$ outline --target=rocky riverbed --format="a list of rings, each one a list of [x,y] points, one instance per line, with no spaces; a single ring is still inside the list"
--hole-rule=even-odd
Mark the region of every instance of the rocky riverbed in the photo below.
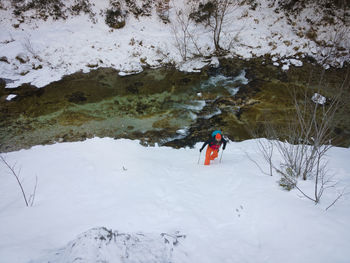
[[[205,140],[212,129],[221,129],[230,140],[243,140],[251,138],[253,131],[262,136],[265,122],[269,122],[284,126],[294,117],[294,106],[292,99],[293,90],[299,91],[307,89],[309,94],[316,93],[321,86],[322,95],[330,100],[343,84],[349,68],[327,70],[323,73],[322,68],[306,60],[301,67],[292,67],[287,71],[283,71],[267,58],[260,58],[247,61],[235,59],[221,60],[218,68],[204,68],[198,73],[185,73],[168,66],[156,69],[145,69],[142,73],[126,76],[120,76],[117,71],[109,68],[102,68],[86,73],[77,73],[66,77],[43,88],[37,88],[28,84],[12,89],[5,89],[6,80],[1,80],[0,99],[0,152],[6,152],[41,144],[50,144],[58,142],[83,140],[94,136],[137,139],[143,144],[148,145],[160,144],[175,147],[193,146],[197,142]],[[350,146],[349,95],[349,80],[347,79],[342,97],[342,103],[337,113],[333,131],[336,145]],[[10,94],[16,95],[14,99],[8,100]]]

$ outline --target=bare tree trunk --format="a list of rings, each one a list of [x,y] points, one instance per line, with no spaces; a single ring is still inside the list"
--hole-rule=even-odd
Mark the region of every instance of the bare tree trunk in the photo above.
[[[189,14],[192,12],[192,5],[187,6],[183,6],[180,8],[177,7],[174,2],[172,2],[176,15],[175,21],[172,21],[172,30],[175,41],[175,46],[179,52],[184,62],[188,59],[190,55],[201,55],[200,47],[197,45],[195,33],[191,30],[191,26],[193,22],[191,19]],[[191,50],[197,50],[191,54]]]
[[[183,60],[185,61],[187,60],[188,44],[189,35],[188,28],[190,24],[190,20],[188,16],[184,15],[183,11],[181,10],[176,10],[176,22],[172,24],[172,29],[175,40],[175,46],[178,50]]]
[[[212,29],[213,39],[215,50],[216,53],[220,54],[222,53],[224,49],[222,47],[220,43],[224,25],[226,24],[227,16],[232,10],[232,9],[236,4],[237,6],[237,1],[235,0],[214,0],[214,2],[213,23],[210,23],[211,29]]]

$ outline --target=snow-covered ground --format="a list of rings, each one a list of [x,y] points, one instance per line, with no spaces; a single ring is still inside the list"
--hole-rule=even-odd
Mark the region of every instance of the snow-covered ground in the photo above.
[[[22,183],[29,195],[37,177],[38,183],[33,207],[26,207],[15,179],[1,163],[0,168],[0,262],[7,263],[82,262],[87,263],[106,262],[171,262],[232,263],[236,262],[297,263],[348,263],[350,256],[350,195],[345,195],[333,206],[325,211],[342,189],[350,184],[350,149],[332,148],[328,155],[330,172],[335,175],[334,180],[338,181],[337,186],[326,191],[320,204],[316,205],[304,198],[295,190],[288,192],[280,188],[277,182],[278,178],[264,175],[247,157],[246,153],[266,169],[263,159],[258,153],[256,141],[230,142],[223,153],[221,164],[217,159],[209,166],[203,166],[203,152],[200,165],[197,164],[201,143],[194,148],[174,149],[166,147],[143,147],[137,141],[94,138],[81,142],[56,144],[48,146],[40,146],[3,155],[10,164],[17,163],[17,168],[21,168]],[[312,179],[299,184],[307,193],[312,193]]]
[[[350,183],[350,149],[332,148],[329,154],[329,169],[338,185],[325,191],[320,204],[316,205],[301,196],[297,190],[285,191],[277,183],[279,178],[264,175],[246,155],[258,162],[262,168],[267,168],[254,140],[229,143],[220,163],[217,159],[211,166],[203,166],[204,153],[198,166],[199,144],[193,149],[174,149],[166,147],[143,147],[137,141],[94,138],[83,142],[61,143],[2,154],[10,164],[21,170],[20,176],[27,195],[32,193],[37,178],[38,182],[33,207],[25,207],[18,184],[4,164],[0,161],[0,263],[18,263],[117,262],[132,263],[140,262],[261,263],[314,263],[349,263],[350,229],[348,225],[350,217],[350,195],[345,193],[331,209],[325,210]],[[7,1],[3,0],[0,12],[0,77],[6,80],[8,89],[28,82],[41,87],[66,75],[82,70],[86,72],[96,67],[114,67],[123,75],[139,72],[145,65],[155,67],[170,63],[185,71],[197,71],[208,63],[218,66],[218,59],[189,59],[185,64],[176,46],[172,25],[176,24],[175,7],[170,10],[170,19],[173,23],[164,24],[155,14],[137,19],[129,14],[124,29],[112,30],[105,24],[103,14],[109,4],[109,0],[91,0],[97,21],[93,23],[88,15],[72,16],[65,20],[45,21],[30,18],[30,13],[25,14],[25,22],[21,23],[14,17]],[[245,59],[270,53],[275,66],[287,70],[290,65],[301,66],[300,58],[306,54],[321,62],[331,53],[306,36],[313,24],[319,42],[330,43],[335,40],[344,49],[336,54],[332,53],[332,65],[340,66],[349,61],[350,38],[341,21],[328,24],[322,23],[317,10],[307,8],[291,22],[282,12],[276,13],[269,0],[259,1],[255,11],[245,4],[231,11],[222,42],[230,51],[229,56],[237,56]],[[209,28],[191,25],[190,29],[203,55],[209,55],[214,52]],[[309,180],[298,184],[307,193],[313,193],[313,181]],[[182,1],[176,0],[177,9],[181,8]],[[195,53],[195,46],[189,45],[190,52]],[[5,98],[11,100],[15,94]]]
[[[189,59],[185,64],[176,44],[174,31],[181,35],[181,31],[175,15],[177,9],[188,13],[182,0],[171,1],[169,16],[170,23],[164,24],[155,12],[149,17],[138,17],[128,15],[125,28],[113,30],[105,24],[105,12],[109,6],[109,0],[90,0],[95,4],[92,8],[97,22],[93,23],[88,15],[70,16],[65,20],[61,19],[54,21],[50,18],[46,21],[31,18],[32,12],[23,13],[24,22],[20,23],[13,13],[8,0],[3,0],[3,9],[0,9],[0,77],[6,79],[8,88],[16,87],[23,83],[31,83],[36,86],[41,87],[64,76],[81,70],[85,72],[98,67],[112,67],[126,74],[140,72],[144,66],[158,67],[170,63],[185,71],[195,71],[208,64],[218,62],[214,57],[212,61],[197,59],[191,59],[197,51],[193,43],[189,40],[188,49]],[[290,65],[302,66],[301,58],[306,55],[313,57],[320,62],[330,55],[329,63],[336,66],[340,66],[349,61],[350,40],[348,26],[336,17],[333,23],[325,23],[323,13],[313,7],[306,8],[297,16],[290,14],[291,18],[287,17],[283,11],[276,11],[276,6],[271,5],[272,0],[258,1],[255,11],[250,5],[239,5],[229,12],[223,29],[221,46],[229,50],[229,55],[246,59],[271,53],[275,65],[287,71]],[[212,35],[208,27],[191,23],[188,30],[192,35],[203,56],[211,55],[214,50]],[[336,44],[340,51],[334,54],[334,48],[327,48],[321,47],[316,43],[322,43],[327,46]],[[313,33],[314,39],[309,36]]]

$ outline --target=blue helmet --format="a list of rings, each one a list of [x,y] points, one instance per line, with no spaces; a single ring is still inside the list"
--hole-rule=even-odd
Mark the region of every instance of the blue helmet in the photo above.
[[[218,134],[222,135],[221,131],[219,130],[214,130],[216,131],[212,132],[211,136],[214,137]]]

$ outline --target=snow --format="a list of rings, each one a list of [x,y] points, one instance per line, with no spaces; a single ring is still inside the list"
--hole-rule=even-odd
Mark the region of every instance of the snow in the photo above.
[[[7,88],[17,87],[23,83],[30,83],[38,87],[42,87],[67,75],[80,71],[87,72],[92,68],[105,67],[111,67],[117,69],[121,75],[134,74],[142,71],[144,67],[159,67],[163,65],[173,64],[182,71],[197,72],[206,65],[219,66],[217,57],[203,59],[213,54],[214,48],[210,30],[200,25],[191,24],[189,28],[196,42],[197,47],[190,42],[188,48],[188,57],[185,62],[175,44],[173,29],[176,19],[173,5],[179,10],[188,11],[182,0],[173,0],[169,13],[169,18],[172,23],[164,24],[156,14],[149,17],[134,18],[131,14],[127,18],[125,28],[113,30],[106,25],[103,13],[109,6],[109,0],[90,0],[94,3],[93,10],[96,14],[96,24],[86,15],[70,16],[65,20],[55,20],[49,19],[45,21],[32,19],[30,12],[24,14],[25,22],[21,23],[14,17],[8,1],[3,1],[4,8],[0,10],[0,53],[4,60],[0,62],[0,77],[13,80],[7,83]],[[284,13],[271,6],[272,1],[268,0],[259,1],[254,11],[248,4],[239,5],[229,12],[223,28],[222,41],[221,45],[229,51],[228,56],[249,59],[253,57],[270,54],[276,66],[278,61],[285,59],[282,69],[287,71],[290,65],[301,66],[301,61],[295,58],[301,54],[312,56],[319,62],[324,62],[331,52],[330,60],[326,61],[325,67],[334,66],[343,66],[350,58],[350,38],[346,37],[348,25],[336,18],[334,24],[321,23],[321,12],[312,7],[305,8],[299,16],[294,17],[292,25]],[[338,54],[333,54],[331,49],[317,45],[323,41],[329,47],[336,42],[342,51]],[[311,27],[318,32],[317,42],[307,37],[307,32]],[[15,57],[26,57],[26,62],[22,63]],[[314,20],[312,25],[305,21],[310,18]],[[197,57],[199,51],[203,58]],[[20,24],[16,29],[13,24]]]
[[[315,93],[312,97],[312,101],[315,103],[322,105],[325,104],[327,99],[323,96],[317,93]]]
[[[201,58],[197,59],[195,59],[187,61],[181,64],[179,68],[180,71],[189,72],[201,72],[201,70],[204,66],[208,64],[208,62],[207,62]]]
[[[219,59],[216,57],[212,57],[211,60],[210,65],[214,67],[215,68],[219,67],[220,65]]]
[[[6,99],[8,101],[10,101],[16,97],[18,96],[15,94],[11,94],[7,96]]]
[[[267,168],[258,150],[256,141],[230,142],[223,153],[222,161],[216,160],[209,166],[203,166],[203,154],[199,155],[200,143],[193,148],[143,147],[138,142],[124,139],[94,138],[82,142],[62,143],[46,146],[36,146],[30,149],[3,154],[7,161],[21,169],[21,179],[28,195],[38,177],[38,186],[33,207],[26,207],[14,178],[7,171],[2,163],[0,167],[0,254],[1,262],[61,262],[72,262],[80,257],[83,262],[91,263],[98,259],[108,262],[143,262],[147,258],[160,262],[170,255],[173,262],[201,262],[205,263],[222,262],[291,262],[347,263],[350,256],[350,229],[348,225],[350,214],[350,195],[344,195],[331,209],[325,210],[337,196],[338,192],[350,183],[350,168],[349,164],[350,148],[332,148],[329,153],[329,169],[338,183],[336,187],[326,190],[320,204],[316,205],[304,198],[295,189],[287,193],[277,185],[278,178],[264,175],[248,158],[247,154],[261,165],[263,169]],[[97,237],[106,232],[105,228],[111,232],[129,235],[131,239],[127,242],[117,238],[110,244]],[[179,246],[170,247],[162,241],[162,232],[172,236],[177,232],[187,237],[178,239]],[[312,193],[312,180],[299,184],[306,192]],[[142,235],[136,243],[137,235]],[[122,258],[129,253],[129,258]]]
[[[32,263],[45,262],[66,262],[72,259],[75,262],[89,263],[104,262],[110,262],[111,258],[115,262],[120,262],[120,258],[124,262],[140,262],[144,263],[155,262],[171,262],[176,254],[174,250],[178,250],[179,239],[187,237],[179,233],[171,234],[164,233],[158,234],[151,234],[141,233],[129,234],[111,230],[104,228],[94,228],[82,234],[72,241],[64,248],[59,251],[46,256],[39,260],[36,260]]]
[[[256,141],[230,142],[223,153],[221,163],[217,159],[209,166],[203,166],[203,154],[199,154],[200,143],[193,148],[143,147],[136,141],[107,138],[94,138],[82,142],[60,143],[2,154],[10,164],[21,170],[21,181],[28,196],[32,193],[37,177],[38,185],[33,206],[26,208],[17,183],[4,164],[0,162],[0,262],[22,263],[113,262],[171,262],[232,263],[236,262],[259,263],[308,263],[349,262],[350,232],[348,225],[350,217],[350,201],[348,191],[330,209],[326,209],[350,183],[350,148],[332,148],[329,153],[329,169],[338,185],[326,190],[320,204],[316,205],[301,196],[297,189],[286,193],[277,183],[279,178],[264,175],[249,158],[254,159],[264,170],[268,168],[259,152]],[[117,69],[121,76],[138,73],[145,67],[158,67],[171,64],[183,71],[198,72],[207,65],[219,67],[219,59],[211,56],[214,50],[210,31],[202,26],[190,26],[202,55],[198,57],[196,47],[189,45],[189,56],[185,62],[176,46],[171,23],[164,25],[156,15],[138,18],[128,16],[125,28],[113,30],[107,26],[101,13],[109,4],[109,0],[92,0],[97,20],[94,24],[87,15],[71,16],[65,20],[30,20],[30,13],[26,14],[25,23],[20,23],[17,29],[13,25],[18,23],[7,1],[2,1],[3,7],[0,11],[0,77],[5,80],[7,88],[14,88],[24,83],[42,87],[67,75],[80,71],[87,72],[93,68],[110,67]],[[274,65],[286,70],[293,66],[303,66],[300,56],[309,55],[322,63],[331,51],[316,44],[323,41],[328,45],[338,41],[344,53],[330,56],[333,62],[327,61],[326,67],[342,65],[350,60],[350,38],[336,39],[349,26],[337,19],[333,25],[320,23],[319,10],[306,7],[290,24],[286,15],[270,7],[271,0],[259,1],[255,11],[245,4],[231,10],[222,37],[222,45],[229,50],[228,57],[250,58],[270,54]],[[223,84],[234,95],[248,81],[243,70],[237,79],[218,75],[202,85],[204,91]],[[318,30],[317,42],[306,37],[306,32],[312,28],[306,19],[312,19],[313,30]],[[202,99],[186,107],[190,111],[198,111],[206,105]],[[313,181],[309,180],[299,184],[308,194],[313,192]],[[182,138],[189,133],[188,126],[177,131],[175,138]],[[174,0],[176,7],[185,8],[182,0]],[[175,21],[174,10],[170,9],[170,20]],[[216,109],[205,118],[221,113]],[[323,102],[321,95],[317,94],[317,103]],[[13,99],[15,95],[8,95],[7,100]]]
[[[285,64],[282,66],[282,70],[286,71],[289,70],[289,64]]]
[[[290,63],[297,67],[301,67],[303,64],[300,60],[294,59],[290,59],[290,61],[289,59]]]

